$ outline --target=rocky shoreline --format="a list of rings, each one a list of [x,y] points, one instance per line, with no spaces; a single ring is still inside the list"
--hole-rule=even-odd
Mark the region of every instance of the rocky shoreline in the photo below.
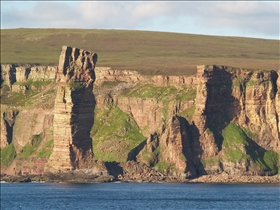
[[[23,183],[24,182],[36,182],[59,183],[84,183],[107,182],[113,182],[117,181],[126,182],[147,182],[154,183],[152,182],[169,183],[217,183],[215,184],[221,183],[244,184],[252,183],[253,184],[280,184],[280,175],[270,176],[247,176],[229,175],[224,173],[217,175],[204,175],[197,178],[192,179],[178,180],[171,177],[163,176],[159,179],[155,179],[153,180],[149,178],[135,179],[135,177],[123,177],[119,178],[112,175],[105,174],[103,175],[92,175],[77,173],[62,173],[60,174],[46,174],[36,175],[18,176],[14,176],[3,174],[1,176],[1,182]]]
[[[197,183],[244,183],[242,184],[251,183],[263,183],[263,184],[267,183],[280,184],[280,175],[268,176],[253,176],[229,175],[225,173],[221,173],[223,174],[215,175],[204,175],[194,179],[189,180],[188,182]]]

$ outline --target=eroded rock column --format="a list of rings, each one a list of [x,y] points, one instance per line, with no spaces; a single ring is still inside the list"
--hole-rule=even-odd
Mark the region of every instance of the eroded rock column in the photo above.
[[[55,100],[54,117],[53,127],[54,145],[53,153],[50,157],[48,162],[45,167],[45,172],[52,172],[67,171],[77,169],[86,168],[90,165],[93,156],[92,147],[92,140],[90,137],[90,131],[93,124],[93,112],[95,105],[95,99],[92,91],[95,78],[94,68],[97,61],[97,54],[71,47],[63,46],[60,57],[58,71],[56,75],[56,80],[58,83],[57,95]]]

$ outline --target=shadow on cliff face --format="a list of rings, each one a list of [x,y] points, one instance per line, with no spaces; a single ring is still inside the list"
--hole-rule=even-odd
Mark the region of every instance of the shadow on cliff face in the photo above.
[[[222,144],[223,140],[222,131],[230,122],[239,113],[241,108],[239,102],[232,94],[233,81],[232,83],[233,75],[222,67],[213,66],[214,69],[206,70],[203,77],[207,78],[206,87],[207,96],[205,104],[205,109],[202,114],[205,118],[205,129],[209,129],[209,136],[212,132],[215,141],[214,143],[220,152],[222,148]],[[201,142],[201,135],[205,135],[202,130],[194,122],[189,126],[190,140],[191,138],[190,144],[192,151],[192,161],[198,175],[202,175],[206,173],[205,169],[201,161],[202,156],[207,152],[209,153],[208,155],[212,156],[216,154],[210,154],[210,147],[208,152],[203,150],[207,149],[203,143],[207,145],[207,140],[203,136],[202,138],[205,142]]]
[[[73,114],[71,120],[72,131],[73,139],[73,145],[71,149],[71,162],[74,163],[74,168],[78,165],[86,164],[88,158],[92,158],[92,140],[90,136],[90,132],[94,122],[94,117],[95,99],[94,95],[92,91],[93,86],[89,86],[89,87],[77,89],[73,91],[72,90],[73,110],[72,108]]]
[[[136,157],[142,149],[143,149],[147,142],[147,140],[146,140],[142,142],[134,148],[128,153],[127,161],[136,161]]]
[[[185,157],[186,157],[187,163],[187,167],[185,172],[188,177],[189,178],[193,178],[197,176],[197,174],[200,174],[200,171],[197,170],[196,162],[193,158],[192,143],[193,135],[192,130],[195,130],[184,117],[178,116],[180,123],[181,130],[180,130],[182,137],[182,152]],[[203,171],[203,167],[201,170]],[[201,146],[199,145],[198,145],[199,147]]]
[[[191,154],[191,158],[194,169],[196,173],[196,175],[205,175],[206,173],[206,172],[203,165],[201,161],[201,157],[203,153],[203,150],[199,140],[200,133],[199,130],[195,124],[194,123],[188,126],[188,132],[191,140],[190,143],[190,147],[192,152]]]
[[[120,163],[113,161],[115,162],[105,162],[105,166],[109,174],[110,175],[115,176],[113,177],[118,178],[118,175],[123,175],[123,168],[118,164]]]
[[[206,124],[209,129],[213,132],[216,144],[221,151],[222,141],[223,143],[222,131],[239,112],[241,108],[239,102],[236,98],[232,96],[232,84],[233,86],[232,80],[233,75],[225,70],[224,68],[220,68],[214,65],[212,74],[207,82],[207,87],[208,95],[206,103],[206,108],[205,113],[207,117]]]
[[[0,87],[2,87],[2,85],[4,82],[4,80],[2,76],[3,75],[2,70],[3,72],[2,67],[0,64],[0,76],[1,74],[0,81]]]
[[[18,114],[18,111],[16,110],[10,110],[6,112],[4,112],[2,117],[3,117],[5,128],[6,126],[7,138],[8,143],[9,145],[12,141],[13,137],[13,128],[17,114]]]
[[[257,164],[261,167],[255,171],[255,174],[257,174],[269,176],[274,175],[278,173],[278,164],[279,164],[276,159],[274,159],[272,154],[267,154],[271,152],[270,150],[270,152],[259,145],[254,141],[250,138],[249,137],[245,140],[248,142],[248,145],[245,147],[247,152],[255,163],[259,163]],[[266,162],[268,158],[269,159],[269,166],[268,163]],[[269,158],[267,157],[264,156],[269,156]]]

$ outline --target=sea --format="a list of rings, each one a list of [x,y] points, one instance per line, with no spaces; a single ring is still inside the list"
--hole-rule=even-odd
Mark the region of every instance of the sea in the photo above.
[[[216,184],[194,183],[128,183],[124,182],[98,183],[71,184],[55,183],[40,183],[32,182],[30,183],[1,183],[1,210],[16,210],[20,209],[31,210],[43,210],[78,209],[85,210],[89,209],[104,210],[112,209],[117,210],[138,210],[149,209],[153,210],[162,209],[170,209],[174,210],[185,209],[236,209],[240,210],[244,209],[261,210],[276,210],[280,209],[280,190],[279,185],[275,184]]]

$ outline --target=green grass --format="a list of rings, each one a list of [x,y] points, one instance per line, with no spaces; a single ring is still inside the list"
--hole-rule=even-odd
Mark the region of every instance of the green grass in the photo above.
[[[12,84],[15,85],[25,86],[29,89],[41,90],[46,86],[53,82],[52,80],[44,80],[46,81],[40,80],[28,80],[24,82],[16,82]]]
[[[42,140],[42,134],[38,135],[33,135],[32,138],[31,143],[27,143],[21,150],[21,153],[16,157],[20,158],[25,158],[29,157],[35,153],[37,151],[38,147],[40,144]]]
[[[246,145],[249,143],[246,141],[247,137],[244,131],[238,126],[235,124],[231,123],[223,130],[222,135],[224,139],[223,142],[223,146],[227,147],[229,146],[238,145],[236,144]]]
[[[190,122],[192,121],[192,118],[195,112],[196,107],[195,103],[194,105],[186,109],[179,113],[179,116],[181,116],[187,119],[189,123]]]
[[[114,69],[121,69],[137,70],[145,74],[180,74],[188,75],[195,74],[196,70],[196,65],[203,64],[211,64],[232,66],[256,69],[279,69],[279,40],[271,40],[235,37],[229,37],[198,35],[174,33],[143,31],[113,30],[79,29],[30,29],[23,28],[19,29],[1,29],[1,63],[24,63],[57,64],[61,49],[61,46],[66,45],[76,47],[98,53],[98,66],[108,66]]]
[[[46,141],[42,148],[41,148],[37,154],[37,157],[42,158],[49,158],[53,150],[53,146],[54,142],[53,140],[50,140]]]
[[[148,165],[152,166],[152,167],[156,165],[158,161],[160,155],[161,147],[158,145],[156,145],[152,143],[154,148],[154,151],[146,151],[148,150],[141,151],[142,153],[142,159],[141,157],[142,161],[143,161]]]
[[[154,168],[159,171],[159,172],[164,174],[168,173],[173,170],[175,166],[174,165],[174,164],[169,163],[165,161],[161,161],[157,163]]]
[[[16,151],[14,146],[12,142],[11,144],[10,144],[6,147],[4,149],[0,149],[1,162],[1,166],[3,163],[5,166],[9,166],[16,157]]]
[[[256,138],[258,135],[257,133],[252,133],[249,128],[242,127],[241,129],[242,129],[247,136],[248,137],[252,139]]]
[[[239,161],[243,159],[249,159],[253,161],[264,173],[268,175],[272,175],[277,174],[280,166],[280,154],[273,151],[269,151],[264,149],[260,147],[254,143],[250,139],[255,138],[257,134],[250,132],[250,130],[236,125],[231,122],[223,131],[222,135],[224,139],[223,142],[223,149],[225,152],[226,157],[228,161],[235,162]]]
[[[85,87],[82,83],[78,82],[73,82],[73,81],[69,83],[70,89],[73,90],[79,90],[85,88]]]
[[[248,157],[246,153],[245,146],[248,146],[249,144],[247,140],[247,137],[244,131],[238,126],[232,123],[231,123],[223,130],[222,135],[224,139],[222,144],[223,148],[225,151],[226,156],[229,161],[236,162]]]
[[[117,81],[104,81],[101,85],[96,88],[113,88],[120,84],[120,83],[124,83],[125,82]]]
[[[257,154],[255,153],[252,154],[252,157],[255,163],[264,171],[269,175],[273,175],[278,173],[280,166],[280,154],[273,151],[258,151]]]
[[[102,110],[95,108],[94,124],[91,131],[91,136],[93,140],[93,149],[95,158],[110,162],[114,161],[118,162],[122,162],[127,160],[129,152],[138,145],[146,139],[142,134],[139,128],[133,118],[128,114],[123,112],[118,108],[112,105],[106,110]]]
[[[244,78],[243,78],[240,76],[237,77],[233,80],[232,87],[241,87],[239,86],[244,87],[245,84],[243,83],[245,83]]]
[[[215,164],[219,163],[220,159],[219,156],[216,156],[214,157],[202,160],[201,161],[203,165],[217,165]]]
[[[158,86],[151,84],[147,84],[145,85],[139,84],[128,92],[121,94],[126,97],[148,98],[155,98],[159,101],[163,101],[164,102],[177,100],[178,101],[192,100],[195,99],[196,95],[196,89],[192,87],[184,87],[180,89],[178,89],[173,86],[161,87],[163,86]]]
[[[26,94],[22,92],[14,92],[7,90],[6,86],[4,85],[1,89],[1,104],[6,104],[16,106],[25,106],[25,108],[30,109],[34,107],[51,108],[53,108],[54,104],[54,100],[56,93],[55,83],[51,81],[35,81],[29,80],[25,82],[17,82],[13,84],[27,87],[28,90]],[[51,88],[48,86],[52,84]]]
[[[124,93],[122,93],[122,96],[126,97],[141,98],[152,98],[157,100],[158,101],[163,102],[162,112],[165,120],[166,118],[167,120],[169,110],[170,108],[170,103],[173,102],[180,102],[188,100],[194,100],[196,97],[196,89],[193,87],[183,87],[179,89],[178,89],[173,86],[161,87],[163,86],[158,86],[151,84],[140,84],[135,86],[135,87]],[[194,112],[193,108],[189,110],[187,110],[188,114],[187,116],[192,116]]]

